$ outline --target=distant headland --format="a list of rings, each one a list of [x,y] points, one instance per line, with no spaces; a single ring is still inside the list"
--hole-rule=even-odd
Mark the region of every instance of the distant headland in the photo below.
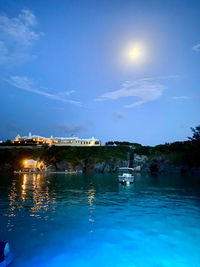
[[[64,138],[55,138],[45,139],[41,137],[29,134],[27,138],[18,136],[12,141],[7,141],[0,144],[0,170],[19,170],[24,168],[24,163],[28,160],[36,161],[36,166],[43,166],[42,168],[46,170],[57,171],[62,171],[69,170],[73,172],[98,172],[102,173],[109,172],[116,172],[121,167],[132,167],[140,171],[150,171],[154,173],[165,172],[200,172],[200,126],[191,129],[193,134],[187,141],[168,143],[155,146],[144,146],[137,143],[114,141],[107,141],[103,147],[99,139],[80,139],[76,137]],[[49,144],[46,140],[53,140],[57,142]]]

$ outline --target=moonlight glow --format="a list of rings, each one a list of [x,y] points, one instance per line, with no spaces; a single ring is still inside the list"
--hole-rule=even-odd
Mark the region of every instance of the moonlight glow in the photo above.
[[[143,64],[146,59],[147,55],[146,51],[147,52],[143,44],[138,42],[139,43],[130,43],[125,46],[123,52],[123,61],[125,65],[129,66],[138,65],[136,66]]]
[[[141,54],[139,49],[137,48],[133,48],[135,49],[132,49],[129,53],[130,58],[133,59],[139,58]]]

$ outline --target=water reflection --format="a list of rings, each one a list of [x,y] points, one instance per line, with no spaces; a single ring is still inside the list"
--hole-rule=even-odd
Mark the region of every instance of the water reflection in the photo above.
[[[22,201],[25,201],[26,199],[26,188],[27,178],[27,174],[24,174],[23,177],[23,183],[21,187],[22,187],[22,190],[21,195]]]
[[[16,184],[16,180],[13,180],[12,182],[11,191],[10,189],[10,194],[8,195],[9,203],[9,207],[8,212],[3,215],[6,217],[8,217],[7,226],[7,228],[9,232],[12,231],[14,225],[13,224],[12,217],[15,217],[16,216],[15,212],[16,208],[16,201],[17,193]]]
[[[134,192],[135,184],[135,182],[131,184],[128,184],[124,185],[119,183],[119,193],[122,194],[126,194],[124,195],[131,194]]]
[[[94,209],[94,204],[93,204],[95,197],[95,190],[96,189],[92,188],[88,190],[88,201],[90,208],[90,209]]]
[[[92,233],[94,232],[94,226],[95,218],[94,214],[95,206],[94,201],[95,203],[95,188],[93,184],[94,183],[90,183],[90,188],[88,190],[88,196],[89,212],[89,216],[88,220],[90,224],[90,227],[89,232]]]
[[[43,208],[47,207],[47,204],[45,202],[49,203],[49,197],[48,193],[46,196],[46,189],[43,193],[41,190],[41,175],[39,174],[33,174],[32,184],[33,186],[33,203],[34,203],[33,207],[31,207],[32,214],[29,216],[34,216],[38,217],[40,215],[36,213],[39,212],[41,208]],[[47,190],[48,192],[48,189]]]
[[[50,208],[54,214],[56,206],[56,194],[53,188],[51,188],[51,193],[49,188],[49,184],[46,180],[46,176],[39,174],[24,174],[20,177],[16,177],[16,179],[13,179],[9,194],[8,195],[9,203],[9,207],[8,212],[4,214],[4,216],[11,217],[15,217],[18,212],[22,209],[30,211],[29,215],[35,217],[41,217],[42,213],[39,211],[43,211],[47,212]],[[43,218],[48,219],[48,214]],[[10,221],[8,221],[8,225],[10,225]]]
[[[40,211],[47,211],[51,208],[53,210],[55,210],[55,206],[56,202],[55,194],[50,195],[48,182],[46,184],[45,177],[46,179],[45,175],[37,174],[33,174],[32,181],[32,191],[33,201],[33,205],[31,208],[31,212],[30,216],[36,217],[40,217],[41,215]],[[49,216],[45,214],[44,219],[47,220],[48,220]]]
[[[10,212],[9,217],[11,217],[15,216],[14,212],[16,207],[15,202],[17,194],[16,186],[16,182],[14,179],[12,183],[11,191],[8,197],[10,202],[9,203],[10,208],[9,210]]]

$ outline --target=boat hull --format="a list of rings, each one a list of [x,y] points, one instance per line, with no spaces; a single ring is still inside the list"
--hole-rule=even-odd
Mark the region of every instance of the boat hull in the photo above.
[[[134,177],[128,177],[118,176],[119,183],[124,184],[130,184],[134,183]]]

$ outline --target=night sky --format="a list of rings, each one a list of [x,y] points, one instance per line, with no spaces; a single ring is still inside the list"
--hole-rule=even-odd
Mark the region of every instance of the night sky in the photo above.
[[[191,133],[190,127],[196,127],[200,122],[200,1],[196,0],[134,1],[120,0],[99,1],[91,0],[74,1],[60,0],[37,1],[33,0],[0,0],[0,88],[1,92],[0,105],[0,140],[13,139],[17,134],[26,135],[30,132],[43,136],[60,136],[67,137],[73,135],[83,138],[89,138],[93,136],[100,139],[104,142],[112,140],[137,142],[146,145],[153,145],[168,142],[187,140]]]

